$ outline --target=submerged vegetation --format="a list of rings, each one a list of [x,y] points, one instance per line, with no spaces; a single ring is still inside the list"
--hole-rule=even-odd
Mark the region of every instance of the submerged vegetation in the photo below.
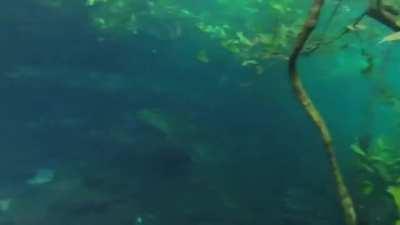
[[[166,76],[171,75],[168,66],[179,67],[183,75],[178,78],[184,80],[199,68],[229,67],[224,60],[232,60],[235,66],[221,74],[241,69],[248,74],[255,74],[256,78],[247,83],[236,82],[235,77],[228,74],[221,75],[215,88],[229,87],[244,95],[256,90],[254,83],[264,79],[272,83],[270,96],[275,90],[273,68],[286,66],[292,90],[319,133],[327,158],[327,166],[332,175],[344,221],[348,225],[400,225],[400,127],[398,119],[400,112],[400,95],[390,86],[397,83],[390,79],[389,62],[399,57],[391,53],[400,44],[400,0],[312,0],[308,1],[288,0],[33,0],[34,4],[47,9],[54,14],[68,10],[63,16],[69,18],[72,7],[79,7],[89,36],[95,41],[94,49],[109,45],[134,51],[132,40],[150,40],[162,46],[187,46],[186,40],[191,40],[191,51],[182,51],[194,60],[192,72],[180,62],[164,57],[162,72]],[[184,208],[184,220],[171,219],[174,223],[189,224],[265,224],[254,218],[265,213],[264,203],[258,203],[266,190],[257,190],[257,182],[249,187],[261,192],[241,198],[231,197],[236,185],[224,184],[218,179],[226,176],[198,170],[199,163],[206,168],[224,167],[239,171],[244,165],[240,162],[244,154],[240,148],[254,151],[251,159],[258,160],[261,153],[271,149],[259,149],[259,143],[265,141],[269,147],[274,140],[265,140],[248,133],[248,128],[237,122],[241,132],[225,127],[213,127],[215,121],[203,123],[207,113],[220,110],[223,115],[216,120],[225,126],[224,119],[233,120],[224,93],[214,92],[205,112],[193,113],[182,109],[191,99],[184,95],[187,87],[179,87],[174,94],[181,96],[182,102],[164,97],[180,107],[174,110],[147,103],[133,109],[121,107],[116,99],[109,99],[115,106],[115,111],[123,120],[109,124],[92,122],[91,126],[74,117],[77,112],[70,112],[70,118],[37,121],[29,123],[29,128],[40,130],[44,127],[61,127],[84,144],[101,140],[101,146],[119,146],[130,150],[128,156],[107,155],[107,160],[96,162],[96,170],[80,161],[75,164],[84,175],[80,176],[68,166],[60,171],[45,167],[31,174],[23,172],[25,179],[41,196],[50,191],[65,192],[65,196],[51,196],[57,201],[44,203],[56,215],[102,215],[110,209],[118,215],[135,207],[136,218],[123,217],[120,224],[158,224],[159,215],[144,212],[131,202],[127,203],[114,192],[121,191],[140,200],[141,204],[146,205],[147,197],[152,204],[161,201],[164,208],[169,209],[173,197],[164,190],[158,195],[139,196],[145,187],[137,183],[166,186],[182,191],[182,198],[171,208],[178,209]],[[317,79],[331,84],[344,81],[352,86],[369,81],[368,109],[363,111],[366,121],[360,133],[352,133],[353,144],[336,143],[336,132],[330,125],[331,119],[325,119],[325,114],[336,112],[319,106],[333,105],[315,94],[313,84]],[[158,81],[150,81],[151,74],[124,80],[118,75],[108,76],[86,72],[89,78],[70,78],[56,84],[74,90],[90,90],[89,96],[130,95],[132,89],[138,89],[147,99],[167,95]],[[53,71],[45,72],[23,67],[4,73],[4,79],[10,82],[39,80],[48,82],[52,80]],[[287,208],[296,213],[309,213],[312,219],[313,208],[301,209],[296,204],[307,201],[314,196],[303,191],[287,189],[284,199]],[[21,199],[0,196],[0,214],[16,209],[35,208]],[[202,194],[193,198],[205,205],[198,208],[186,206],[193,196],[167,181],[181,178],[186,185]],[[212,203],[202,202],[202,196],[210,194],[223,206],[225,216],[214,215]],[[0,221],[8,224],[32,222],[30,212],[27,218],[9,214]],[[141,46],[147,51],[148,67],[158,67],[152,57],[159,54],[157,47]],[[254,124],[260,132],[276,132],[262,122],[266,119],[263,114]],[[138,180],[128,180],[126,186],[120,182],[130,176],[131,172],[121,171],[120,165],[127,166],[138,176]],[[222,153],[221,148],[228,149],[238,155],[240,160],[230,163],[228,151]],[[341,162],[344,145],[351,154],[352,160]],[[124,59],[127,64],[139,57],[113,53]],[[104,169],[101,164],[107,162],[111,158],[113,169]],[[101,196],[106,189],[114,191],[110,198]],[[292,215],[285,224],[297,223],[299,219]],[[246,144],[238,147],[233,139],[243,139]],[[371,117],[386,117],[376,124]],[[88,101],[88,105],[95,107],[104,104]],[[69,131],[71,127],[79,127],[79,134]],[[149,90],[143,91],[143,84],[151,83]],[[139,130],[144,134],[137,139],[133,138]],[[150,175],[137,174],[142,170],[148,170]],[[98,155],[105,148],[96,145]],[[95,111],[100,121],[104,114]],[[238,174],[244,179],[248,179],[248,174]],[[123,68],[123,72],[130,73],[134,70]],[[253,208],[240,205],[252,204],[256,202]],[[90,115],[85,115],[85,121],[91,121]],[[63,105],[51,110],[64,110]],[[263,102],[256,99],[257,104],[263,107]],[[243,212],[242,217],[236,217],[237,212]],[[196,178],[189,178],[189,174],[196,174]],[[316,63],[325,65],[317,69]],[[79,200],[72,200],[72,196],[78,196]],[[117,61],[116,66],[126,65]],[[269,185],[280,182],[271,180]],[[350,173],[356,179],[348,179]],[[320,225],[320,221],[308,222]],[[60,208],[69,210],[64,214]],[[242,105],[248,102],[238,100]],[[315,202],[321,204],[322,198]],[[193,95],[193,99],[201,97]]]
[[[307,11],[303,9],[294,1],[218,1],[210,3],[209,7],[222,10],[214,12],[201,8],[191,9],[187,6],[174,1],[156,1],[148,2],[144,5],[128,3],[123,1],[92,1],[87,3],[93,10],[92,19],[97,28],[106,32],[110,30],[116,30],[134,34],[141,32],[153,32],[148,28],[158,23],[153,20],[168,20],[163,38],[160,33],[155,35],[159,38],[177,39],[181,35],[182,29],[188,29],[192,26],[205,33],[207,37],[218,42],[221,46],[236,56],[242,66],[254,68],[257,74],[263,74],[265,70],[265,63],[272,59],[288,60],[290,74],[294,90],[299,99],[312,120],[319,129],[326,148],[330,166],[335,179],[337,189],[344,213],[344,219],[348,225],[354,225],[358,224],[355,207],[342,176],[335,154],[329,129],[302,84],[296,66],[298,58],[302,53],[310,54],[327,45],[332,45],[337,42],[343,45],[341,40],[346,33],[361,32],[366,26],[374,32],[377,26],[365,25],[360,25],[366,15],[395,31],[400,28],[399,23],[396,17],[400,11],[396,7],[396,2],[378,0],[369,2],[364,11],[352,21],[334,21],[335,17],[347,10],[350,15],[352,5],[341,1],[333,2],[333,10],[326,20],[329,26],[334,22],[338,24],[342,23],[343,29],[339,34],[331,35],[328,27],[319,32],[311,43],[307,43],[320,19],[320,14],[325,2],[321,0],[315,0],[311,7],[309,18],[304,22],[304,18]],[[376,191],[383,194],[382,189],[391,194],[397,206],[400,202],[400,189],[398,185],[398,158],[389,153],[397,151],[398,147],[388,147],[384,145],[382,139],[378,139],[370,148],[364,149],[356,144],[351,147],[359,157],[361,164],[365,171],[380,178],[380,184],[375,184],[370,180],[363,181],[363,193],[370,194]],[[366,66],[360,71],[364,74],[373,73],[374,58],[363,49],[359,49],[366,60]],[[398,32],[382,38],[380,43],[400,40]],[[197,58],[202,62],[206,63],[210,60],[206,50],[200,50]],[[159,129],[168,133],[168,125],[157,122]],[[267,20],[277,21],[271,23],[265,24]],[[295,49],[290,53],[293,43]],[[161,31],[161,27],[156,27],[157,31]],[[149,116],[150,112],[141,114]],[[152,21],[150,26],[145,23]],[[338,52],[341,47],[337,46]]]

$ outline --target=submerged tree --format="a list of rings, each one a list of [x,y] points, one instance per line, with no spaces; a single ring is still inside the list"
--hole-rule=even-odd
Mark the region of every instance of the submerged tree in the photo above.
[[[300,79],[296,64],[299,56],[304,48],[306,42],[309,38],[316,26],[320,17],[321,11],[324,5],[325,0],[314,0],[310,10],[309,17],[306,21],[297,39],[297,41],[290,57],[288,66],[292,84],[296,95],[313,122],[318,128],[320,132],[321,138],[323,140],[331,168],[332,173],[335,179],[335,182],[342,208],[344,212],[344,218],[347,225],[358,225],[356,212],[354,204],[340,170],[335,154],[330,131],[321,115],[309,96]],[[387,26],[393,30],[399,30],[399,21],[396,17],[400,12],[397,8],[394,7],[394,2],[388,3],[381,0],[373,0],[369,2],[369,8],[358,18],[356,20],[352,26],[353,27],[359,23],[364,16],[368,16]],[[397,194],[399,189],[392,187],[388,190],[394,197],[397,204],[400,195]]]
[[[299,74],[296,67],[297,60],[306,42],[316,26],[319,18],[321,9],[324,3],[324,0],[315,0],[311,8],[309,17],[306,21],[302,30],[299,36],[289,60],[289,71],[292,83],[296,96],[297,96],[313,122],[318,128],[325,146],[326,151],[334,178],[339,197],[341,201],[341,205],[344,211],[345,222],[349,225],[357,225],[357,220],[356,215],[352,199],[344,182],[343,176],[341,173],[335,154],[332,142],[332,138],[329,130],[323,118],[309,96],[302,83],[299,77]]]

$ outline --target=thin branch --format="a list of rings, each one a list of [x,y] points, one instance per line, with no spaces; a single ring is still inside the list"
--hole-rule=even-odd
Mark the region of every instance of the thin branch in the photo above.
[[[385,25],[394,31],[400,31],[400,24],[396,21],[396,16],[400,14],[400,10],[390,5],[386,5],[380,0],[371,0],[370,3],[369,7],[367,11],[367,15],[381,23]]]
[[[326,153],[329,159],[330,167],[335,179],[335,184],[344,214],[344,218],[347,225],[357,225],[357,218],[352,199],[344,182],[336,157],[332,142],[332,138],[329,129],[320,113],[312,101],[303,85],[297,70],[297,62],[306,42],[309,38],[316,26],[319,19],[321,10],[324,4],[324,0],[314,0],[309,13],[309,16],[304,25],[303,28],[298,37],[291,55],[289,59],[288,67],[292,85],[295,93],[308,115],[319,130],[321,138],[325,146]]]
[[[366,13],[361,14],[361,15],[354,19],[354,22],[350,25],[346,26],[343,30],[334,37],[328,40],[321,39],[312,45],[310,46],[306,46],[302,51],[303,54],[310,54],[314,52],[320,48],[320,47],[332,44],[334,43],[350,32],[354,31],[354,30],[366,15]]]

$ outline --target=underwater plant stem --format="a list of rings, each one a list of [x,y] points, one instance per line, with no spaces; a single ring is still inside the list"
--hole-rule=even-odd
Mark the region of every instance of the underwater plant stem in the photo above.
[[[326,153],[328,157],[331,171],[335,179],[335,184],[344,214],[344,219],[347,225],[357,225],[357,218],[352,199],[346,186],[337,161],[336,156],[332,142],[332,138],[329,129],[320,113],[312,101],[304,87],[297,69],[297,62],[306,42],[315,28],[319,19],[321,10],[324,4],[324,0],[314,0],[309,13],[309,16],[304,25],[297,39],[291,55],[290,56],[288,66],[290,78],[295,94],[296,95],[312,121],[318,128],[325,147]]]

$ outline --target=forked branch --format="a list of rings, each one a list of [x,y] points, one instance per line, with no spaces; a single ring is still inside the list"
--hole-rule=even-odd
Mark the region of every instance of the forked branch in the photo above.
[[[391,29],[395,31],[399,31],[400,29],[400,25],[397,21],[396,16],[400,15],[400,10],[392,5],[388,5],[384,4],[382,0],[370,0],[370,4],[368,9],[367,11],[367,15],[381,23],[385,25]]]

